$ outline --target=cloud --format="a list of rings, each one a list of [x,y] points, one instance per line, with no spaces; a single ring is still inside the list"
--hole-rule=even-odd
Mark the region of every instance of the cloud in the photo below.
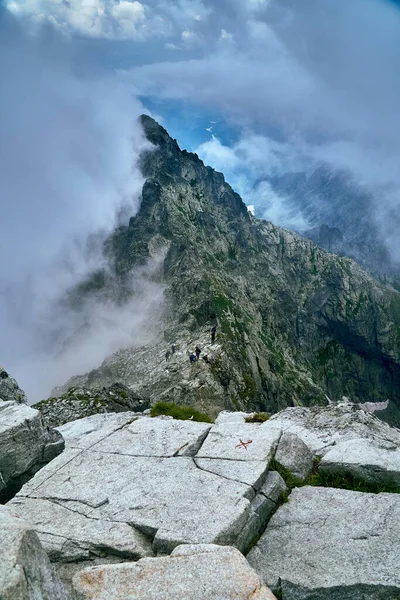
[[[65,0],[57,2],[50,0],[5,0],[5,4],[9,11],[27,22],[31,27],[36,28],[45,24],[50,24],[66,35],[86,36],[90,38],[112,40],[131,40],[143,42],[147,40],[174,36],[178,37],[183,33],[190,34],[193,38],[197,37],[197,33],[190,29],[206,20],[212,9],[206,8],[201,0],[150,0],[145,3],[138,0]]]
[[[143,108],[129,89],[112,76],[95,77],[76,73],[73,63],[83,57],[75,56],[73,61],[69,45],[62,44],[50,33],[34,38],[25,36],[13,19],[3,15],[0,21],[0,69],[2,73],[2,92],[0,96],[0,121],[2,125],[0,143],[0,252],[2,259],[0,286],[0,360],[18,380],[33,400],[48,394],[52,385],[82,370],[104,358],[106,350],[133,339],[112,303],[105,304],[101,299],[78,310],[72,310],[64,303],[68,291],[94,270],[108,268],[102,253],[102,243],[115,226],[138,211],[143,180],[136,164],[141,151],[149,146],[136,120]],[[77,346],[70,357],[56,365],[53,359],[65,340],[84,325],[96,333],[96,351],[82,359],[82,353]],[[144,322],[147,314],[143,309],[151,304],[147,294],[158,298],[155,290],[136,280],[132,283],[139,288],[135,304],[122,310],[129,311],[135,338],[141,337],[134,324]]]
[[[398,168],[400,115],[398,108],[400,94],[398,38],[400,27],[400,10],[396,4],[385,0],[356,0],[346,3],[334,3],[327,0],[308,0],[302,3],[291,0],[274,0],[247,3],[221,0],[216,10],[208,16],[207,25],[201,31],[204,40],[201,54],[168,61],[163,59],[125,71],[125,81],[132,77],[142,94],[171,102],[178,101],[197,106],[198,110],[217,111],[226,121],[242,128],[242,143],[254,144],[252,158],[248,152],[246,171],[255,172],[253,161],[263,159],[265,175],[277,168],[276,161],[282,160],[279,168],[311,169],[325,160],[334,168],[346,168],[358,183],[368,186],[376,200],[373,215],[384,239],[392,239],[392,251],[396,250],[392,234],[393,224],[387,215],[398,214],[400,178]],[[203,147],[204,154],[220,170],[230,170],[233,155],[225,149],[226,166],[221,159],[223,150],[215,144]],[[262,155],[265,147],[282,142],[285,152]],[[221,29],[233,36],[234,43],[224,47],[221,38]],[[237,156],[238,147],[230,147]],[[382,201],[387,208],[381,210]]]
[[[113,5],[110,11],[111,15],[119,25],[121,37],[133,38],[137,36],[142,25],[146,18],[144,7],[139,1],[129,1],[123,0]]]

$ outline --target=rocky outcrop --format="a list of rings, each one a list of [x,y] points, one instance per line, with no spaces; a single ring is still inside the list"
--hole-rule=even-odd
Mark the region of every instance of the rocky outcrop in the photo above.
[[[397,519],[399,493],[359,493],[359,480],[366,489],[384,488],[399,492],[400,432],[346,402],[338,406],[287,409],[262,423],[246,422],[247,413],[220,413],[216,424],[175,420],[170,417],[152,418],[142,413],[97,414],[59,427],[67,443],[64,452],[39,471],[7,505],[12,515],[25,518],[36,532],[63,581],[70,585],[73,576],[81,598],[108,598],[110,591],[123,595],[140,573],[147,582],[147,564],[157,573],[157,563],[167,579],[178,563],[158,562],[153,556],[172,555],[177,546],[211,544],[235,548],[245,554],[250,551],[251,563],[269,586],[277,590],[282,579],[282,600],[338,600],[344,588],[344,598],[394,599],[400,589],[397,580],[400,565],[392,556],[400,556],[395,542],[395,555],[386,549],[387,582],[382,586],[376,558],[370,574],[366,574],[368,555],[380,553],[380,544],[391,544],[399,526],[391,522]],[[350,453],[336,457],[335,452],[343,444],[358,446],[357,479],[348,466]],[[306,586],[298,575],[304,557],[310,579]],[[338,561],[344,574],[340,579],[330,565]],[[346,584],[345,551],[350,553],[348,579]],[[323,570],[328,570],[326,590],[322,592]],[[348,490],[317,486],[352,486],[355,481],[356,487]],[[158,584],[140,592],[156,593]],[[362,565],[356,579],[354,574],[356,561]],[[340,546],[342,533],[346,537],[345,550]],[[88,565],[96,568],[76,575]],[[196,562],[193,558],[191,572],[196,573]],[[312,475],[307,477],[312,457]],[[292,550],[291,527],[295,533]],[[326,480],[327,469],[333,478]],[[183,590],[188,583],[182,579]]]
[[[44,425],[40,412],[25,405],[9,401],[5,402],[0,400],[0,502],[6,501],[19,490],[22,485],[42,467],[60,453],[64,447],[64,442],[60,433]]]
[[[358,410],[348,402],[343,403],[324,408],[314,407],[307,409],[301,407],[290,408],[270,418],[268,426],[281,428],[285,433],[294,435],[304,443],[314,455],[321,457],[318,471],[352,476],[370,484],[382,485],[400,491],[400,431],[387,425],[363,410]],[[290,470],[294,473],[297,467],[295,462]],[[300,464],[300,454],[296,462]],[[277,457],[281,453],[278,447]]]
[[[268,482],[268,460],[272,456],[279,437],[279,430],[270,430],[264,435],[264,425],[242,425],[241,430],[189,421],[143,417],[130,413],[90,417],[85,430],[85,419],[60,429],[66,433],[67,447],[64,453],[37,474],[8,505],[17,515],[28,515],[51,559],[59,561],[83,561],[100,554],[135,559],[157,553],[170,553],[179,543],[237,545],[243,550],[247,548],[256,534],[260,534],[277,501],[275,489],[280,486],[276,479]],[[240,447],[240,436],[246,441],[253,440],[248,447]]]
[[[6,508],[0,506],[0,599],[5,600],[69,600],[69,597],[54,571],[46,554],[41,546],[37,534],[20,518],[12,516]]]
[[[25,403],[26,405],[27,400],[26,396],[24,392],[19,386],[15,379],[9,375],[7,371],[0,365],[0,401],[2,400],[4,402],[10,401],[18,403]]]
[[[224,180],[223,175],[204,165],[197,156],[180,150],[164,129],[149,117],[142,117],[142,123],[148,138],[157,147],[142,157],[142,169],[146,178],[140,210],[127,226],[118,228],[107,242],[106,253],[114,275],[114,287],[120,280],[121,290],[134,269],[155,260],[160,267],[150,275],[165,285],[166,308],[158,339],[153,346],[122,350],[105,360],[101,366],[88,374],[76,377],[56,392],[58,396],[71,386],[95,389],[119,381],[149,400],[167,399],[208,412],[224,409],[277,411],[287,406],[327,404],[327,397],[337,402],[345,394],[354,402],[390,402],[392,423],[400,414],[400,294],[390,286],[381,285],[351,260],[329,254],[303,238],[250,215],[241,199]],[[197,344],[202,351],[200,360],[190,365],[187,352],[193,352]],[[165,355],[174,343],[177,351],[169,362]],[[213,325],[217,327],[216,342],[211,344],[210,330]]]
[[[78,419],[100,413],[133,411],[136,412],[141,412],[149,408],[150,404],[149,401],[139,397],[136,393],[126,386],[116,382],[109,386],[101,389],[93,389],[71,388],[60,397],[52,397],[35,404],[33,407],[40,411],[44,420],[49,427],[56,427]]]
[[[89,568],[78,573],[74,579],[74,589],[77,600],[103,600],[107,599],[122,600],[157,600],[227,600],[276,600],[274,595],[262,584],[258,575],[249,566],[245,558],[234,548],[211,545],[184,545],[176,547],[169,557],[142,559],[135,563]]]
[[[264,534],[248,555],[249,562],[267,584],[285,600],[396,600],[400,598],[400,494],[369,494],[337,489],[304,487],[293,491],[287,504],[282,505],[272,518]]]

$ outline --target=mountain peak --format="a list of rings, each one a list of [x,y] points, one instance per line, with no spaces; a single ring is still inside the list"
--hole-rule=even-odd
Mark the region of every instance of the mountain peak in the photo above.
[[[146,114],[142,114],[139,118],[139,120],[143,128],[146,138],[153,144],[157,146],[163,146],[168,143],[174,142],[177,146],[176,141],[172,139],[168,132],[153,118]]]
[[[129,348],[120,352],[91,373],[70,381],[66,386],[109,386],[116,382],[124,383],[142,398],[171,400],[215,413],[223,408],[254,409],[274,412],[286,406],[321,404],[347,396],[355,402],[383,402],[390,398],[393,416],[400,413],[397,407],[400,394],[400,295],[393,288],[383,287],[351,260],[328,254],[310,241],[269,223],[251,218],[243,201],[219,173],[204,165],[197,155],[181,150],[165,129],[149,116],[143,115],[141,120],[146,136],[157,147],[143,153],[141,164],[146,181],[143,187],[141,208],[127,226],[117,229],[108,242],[107,251],[118,281],[128,281],[135,267],[144,266],[156,258],[159,269],[156,275],[165,288],[166,309],[158,326],[158,340],[151,346],[141,349]],[[206,359],[190,363],[188,357],[198,345]],[[165,355],[173,342],[178,350],[170,360]],[[210,331],[214,324],[217,328],[217,342],[210,340]]]

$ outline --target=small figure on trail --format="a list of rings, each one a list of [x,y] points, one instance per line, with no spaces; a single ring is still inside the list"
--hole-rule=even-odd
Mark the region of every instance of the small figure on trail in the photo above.
[[[202,359],[208,364],[210,364],[210,362],[208,358],[208,354],[204,354],[206,355],[203,355]]]
[[[191,355],[190,353],[189,359],[191,363],[195,363],[196,361],[196,356],[193,352]]]
[[[200,350],[199,346],[196,346],[195,352],[196,356],[196,358],[198,361],[201,353],[201,348]]]
[[[167,362],[168,362],[171,356],[171,354],[170,350],[167,350],[165,354],[166,363]]]
[[[211,343],[214,343],[215,342],[216,334],[216,326],[213,326],[211,330]]]
[[[174,355],[176,350],[176,344],[174,343],[172,343],[171,348],[172,355]]]

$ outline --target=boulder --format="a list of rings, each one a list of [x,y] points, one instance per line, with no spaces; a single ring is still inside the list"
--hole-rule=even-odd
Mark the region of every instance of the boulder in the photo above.
[[[263,585],[259,577],[249,565],[241,553],[234,548],[211,545],[183,545],[178,547],[167,557],[141,559],[136,563],[126,563],[118,565],[91,567],[76,574],[73,581],[76,600],[146,600],[276,600],[272,592]]]
[[[275,459],[279,464],[283,466],[296,478],[300,481],[304,481],[311,473],[313,466],[313,454],[308,447],[298,436],[291,433],[286,432],[281,436],[275,455]]]
[[[26,481],[39,469],[62,451],[64,447],[64,442],[60,433],[50,429],[44,425],[39,412],[21,403],[0,401],[0,502],[4,502],[11,498]]]
[[[261,534],[271,513],[275,510],[277,498],[265,494],[264,490],[269,478],[268,459],[277,443],[279,431],[264,432],[260,424],[248,424],[242,435],[254,440],[254,448],[237,447],[241,433],[223,426],[222,439],[220,427],[198,422],[136,416],[134,412],[92,416],[58,428],[66,437],[67,447],[64,453],[39,472],[8,505],[16,515],[27,515],[53,561],[78,562],[102,558],[119,557],[123,560],[139,559],[157,553],[169,553],[180,544],[214,543],[248,548],[253,539]],[[203,451],[210,435],[219,441],[213,450]]]
[[[20,518],[12,516],[5,507],[0,507],[0,600],[68,600],[69,596],[56,575],[50,562],[39,541],[37,534]]]
[[[342,473],[349,474],[356,478],[367,482],[374,485],[378,485],[386,486],[395,490],[400,490],[400,446],[388,441],[383,440],[378,440],[374,443],[366,439],[358,439],[354,439],[340,442],[336,445],[331,447],[322,458],[319,468],[322,471],[333,473]]]
[[[25,403],[26,405],[27,399],[25,393],[18,385],[15,379],[9,375],[7,371],[0,365],[0,399],[4,402],[10,401],[20,403]]]
[[[279,591],[283,600],[395,600],[400,599],[400,494],[370,494],[330,488],[302,487],[293,490],[288,503],[283,504],[271,519],[265,532],[247,557],[249,562],[275,593]]]

